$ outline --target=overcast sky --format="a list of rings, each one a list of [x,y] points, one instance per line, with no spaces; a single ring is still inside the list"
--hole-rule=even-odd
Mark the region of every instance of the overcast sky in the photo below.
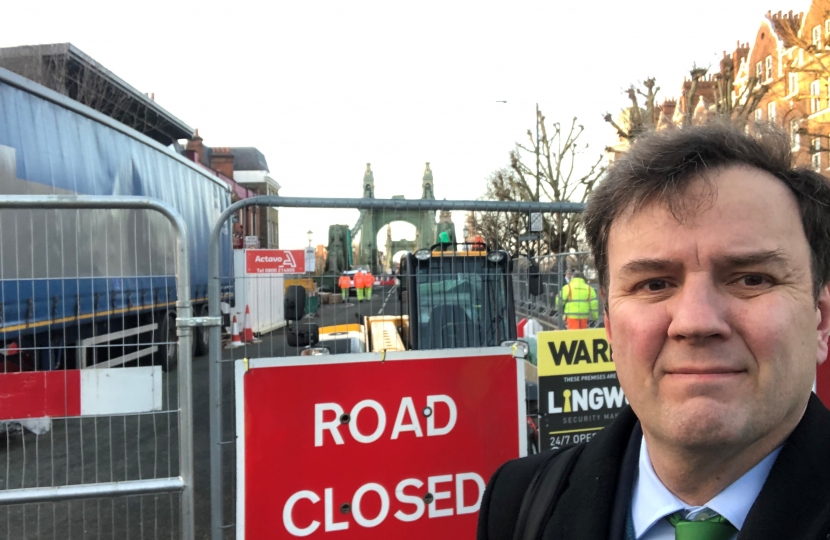
[[[601,116],[625,106],[624,90],[633,82],[656,76],[663,97],[674,97],[692,64],[715,66],[724,51],[733,51],[737,41],[752,41],[767,11],[807,11],[810,0],[699,0],[693,3],[640,0],[502,2],[480,1],[286,1],[114,2],[110,0],[5,0],[0,46],[70,42],[138,89],[155,94],[158,103],[192,127],[198,128],[208,146],[255,146],[263,152],[284,196],[359,197],[366,161],[373,164],[377,197],[419,198],[424,162],[431,161],[437,198],[474,199],[484,194],[486,176],[507,163],[508,153],[534,124],[534,108],[537,101],[548,119],[569,122],[574,115],[586,126],[590,157],[595,157],[614,135]],[[306,230],[314,230],[314,244],[324,242],[328,225],[336,221],[352,225],[356,214],[283,210],[281,214],[281,248],[306,246]]]

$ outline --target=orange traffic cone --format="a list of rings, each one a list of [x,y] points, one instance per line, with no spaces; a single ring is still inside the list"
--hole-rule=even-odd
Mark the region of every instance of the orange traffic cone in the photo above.
[[[244,342],[253,342],[254,340],[250,310],[249,306],[246,305],[243,334],[242,337]]]
[[[243,344],[240,339],[239,326],[236,316],[234,314],[232,321],[232,341],[228,344],[226,348],[235,348],[243,346]]]

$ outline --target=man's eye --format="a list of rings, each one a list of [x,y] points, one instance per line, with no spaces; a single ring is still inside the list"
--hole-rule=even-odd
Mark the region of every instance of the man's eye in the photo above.
[[[739,279],[739,283],[745,286],[750,287],[759,287],[765,285],[769,283],[769,279],[765,276],[760,274],[750,274],[744,276]]]
[[[668,285],[664,280],[651,280],[644,283],[643,286],[644,289],[650,292],[658,292],[666,289]]]

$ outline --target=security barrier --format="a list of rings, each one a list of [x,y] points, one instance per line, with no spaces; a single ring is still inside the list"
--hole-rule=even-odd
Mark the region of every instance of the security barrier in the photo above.
[[[328,199],[260,197],[240,201],[225,210],[213,227],[209,252],[209,315],[212,320],[224,315],[223,327],[210,328],[211,539],[219,540],[240,529],[236,501],[236,427],[239,411],[233,411],[232,367],[236,361],[274,358],[325,355],[373,352],[384,358],[393,351],[499,347],[516,341],[517,323],[522,316],[537,315],[549,324],[558,325],[554,301],[559,288],[558,265],[571,261],[574,266],[581,264],[582,254],[554,255],[563,245],[577,241],[557,232],[555,214],[565,213],[571,219],[584,208],[582,204],[435,200],[426,188],[422,200],[374,199],[369,183],[362,199]],[[221,235],[232,215],[249,206],[303,209],[304,223],[342,223],[329,226],[326,256],[320,258],[314,271],[309,271],[314,257],[307,249],[239,250],[231,255]],[[222,274],[220,268],[231,267],[221,254],[233,258],[234,275]],[[458,235],[455,223],[465,222],[464,235]],[[316,298],[317,311],[310,309],[309,297]],[[313,290],[308,285],[308,278],[315,280]]]
[[[0,537],[13,539],[66,538],[175,538],[194,539],[191,356],[191,328],[207,321],[192,318],[187,233],[184,222],[174,209],[161,201],[140,197],[46,196],[5,196],[0,199],[0,288],[2,354],[0,371]]]

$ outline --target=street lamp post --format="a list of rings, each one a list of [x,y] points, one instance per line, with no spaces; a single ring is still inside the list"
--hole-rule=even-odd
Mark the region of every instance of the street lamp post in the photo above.
[[[535,201],[538,202],[540,201],[540,180],[539,176],[540,172],[539,131],[539,124],[540,116],[538,102],[536,105],[536,143],[535,147],[536,161],[536,176],[535,197]]]
[[[308,232],[307,230],[308,242],[309,242],[308,246],[311,247],[312,247],[312,241],[313,231],[309,230]]]

